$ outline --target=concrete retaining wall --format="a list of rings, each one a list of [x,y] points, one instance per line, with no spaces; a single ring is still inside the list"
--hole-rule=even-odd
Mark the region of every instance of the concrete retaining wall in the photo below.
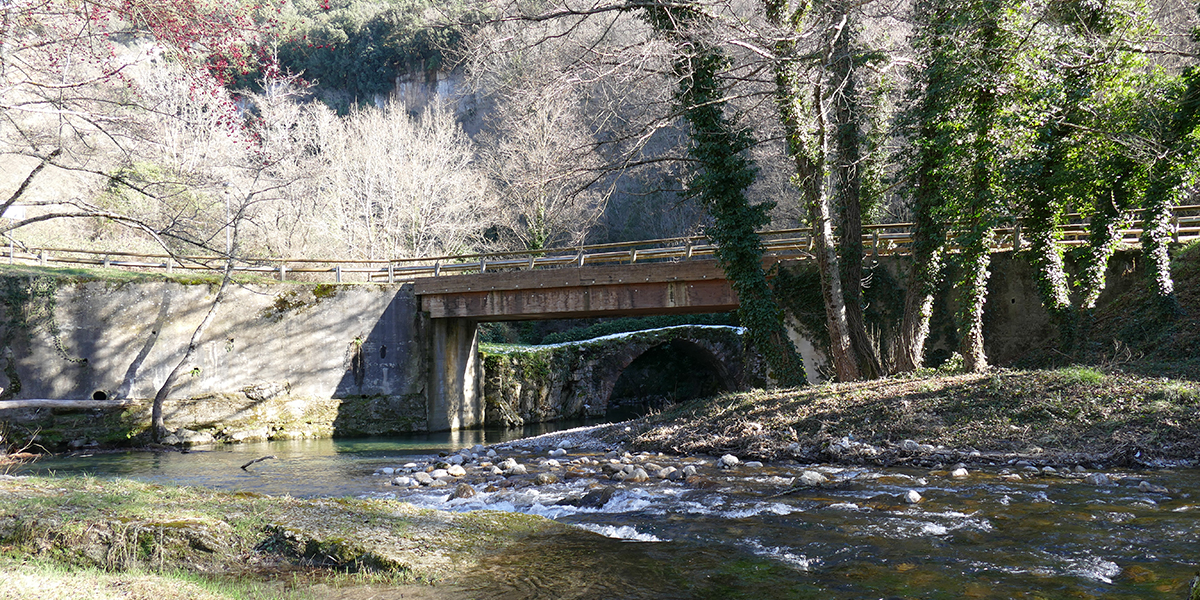
[[[408,285],[254,285],[230,287],[196,354],[195,368],[173,392],[165,407],[168,428],[200,429],[229,440],[390,433],[427,429],[428,330]],[[212,302],[217,286],[165,282],[116,284],[104,282],[66,283],[24,277],[1,280],[3,299],[0,420],[43,428],[42,439],[54,443],[79,434],[56,433],[57,424],[106,421],[112,430],[101,437],[136,436],[148,425],[148,404],[184,352],[192,334]],[[130,399],[126,406],[103,409],[4,408],[4,399]]]

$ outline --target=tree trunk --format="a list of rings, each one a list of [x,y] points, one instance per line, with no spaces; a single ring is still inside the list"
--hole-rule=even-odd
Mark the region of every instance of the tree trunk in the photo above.
[[[224,298],[224,294],[232,277],[233,269],[233,259],[227,259],[221,283],[216,295],[205,316],[193,333],[183,357],[170,373],[166,380],[156,393],[152,407],[152,439],[156,442],[160,442],[166,437],[166,429],[163,414],[163,405],[169,394],[178,384],[178,382],[199,346],[204,333],[212,322]]]
[[[839,6],[832,19],[842,25],[832,29],[831,52],[831,81],[828,87],[833,90],[831,99],[834,137],[833,158],[834,204],[840,207],[840,249],[841,271],[832,271],[842,277],[846,323],[860,376],[866,379],[878,378],[884,374],[875,345],[867,335],[862,304],[863,245],[862,240],[861,187],[862,140],[860,122],[861,115],[853,61],[854,57],[850,39],[854,26],[850,13]]]
[[[810,215],[814,245],[830,339],[831,358],[839,381],[854,381],[861,378],[858,362],[853,349],[839,266],[839,258],[834,241],[829,195],[825,191],[824,183],[826,147],[825,122],[821,97],[821,85],[816,85],[813,92],[814,111],[817,125],[815,151],[811,155],[801,151],[793,155]]]

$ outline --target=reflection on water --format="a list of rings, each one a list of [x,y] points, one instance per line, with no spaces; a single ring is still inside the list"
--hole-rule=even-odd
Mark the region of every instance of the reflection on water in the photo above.
[[[369,477],[378,467],[397,464],[397,458],[434,455],[441,451],[452,451],[480,444],[494,444],[583,425],[579,420],[553,423],[542,423],[521,428],[468,430],[392,437],[276,441],[212,446],[187,452],[159,452],[81,453],[71,456],[48,457],[20,468],[14,474],[86,474],[104,477],[124,477],[164,484],[201,486],[230,491],[242,491],[303,497],[326,496],[354,496],[377,490],[379,482]],[[256,463],[244,471],[239,467],[264,455],[277,458]]]

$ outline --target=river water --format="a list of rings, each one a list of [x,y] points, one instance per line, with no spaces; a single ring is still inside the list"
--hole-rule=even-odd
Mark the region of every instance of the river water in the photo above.
[[[1188,581],[1200,566],[1200,472],[1194,469],[1132,472],[1094,468],[1085,473],[1033,473],[1033,467],[999,465],[972,470],[966,477],[952,477],[948,471],[786,464],[718,469],[712,457],[624,456],[572,451],[549,462],[548,450],[504,448],[494,462],[512,456],[535,472],[554,472],[559,482],[540,486],[490,487],[482,475],[467,478],[480,493],[469,499],[451,499],[453,488],[402,488],[389,484],[393,477],[438,461],[437,453],[502,442],[538,431],[493,432],[475,431],[397,439],[323,440],[244,444],[188,453],[98,454],[40,461],[32,468],[43,473],[81,473],[274,494],[397,497],[421,506],[450,510],[494,509],[539,514],[573,526],[569,533],[539,539],[487,559],[483,567],[440,589],[451,598],[1131,598],[1185,599]],[[635,465],[694,466],[698,475],[688,482],[653,479],[644,483],[615,483],[602,476],[598,464],[620,459]],[[564,503],[603,486],[613,491],[602,505],[582,508]],[[796,489],[796,478],[813,470],[829,479],[819,487]],[[277,456],[243,471],[239,466],[263,455]],[[913,505],[903,498],[912,490],[923,498]],[[1102,472],[1112,483],[1087,477]]]

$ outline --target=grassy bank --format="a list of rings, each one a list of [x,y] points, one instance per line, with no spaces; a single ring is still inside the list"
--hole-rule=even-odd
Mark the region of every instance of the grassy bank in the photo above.
[[[1200,385],[1195,381],[1148,377],[1085,367],[1069,367],[1051,370],[999,370],[986,374],[925,373],[920,377],[815,386],[783,390],[760,390],[693,402],[644,419],[634,426],[630,443],[637,448],[678,453],[733,454],[769,460],[791,457],[813,460],[904,462],[914,458],[901,447],[905,440],[962,451],[1052,457],[1123,464],[1146,463],[1155,459],[1200,459]],[[877,446],[879,452],[861,456],[839,444],[847,435],[853,441]]]
[[[444,513],[387,500],[303,499],[217,492],[194,488],[166,487],[129,481],[83,478],[0,478],[0,579],[6,582],[0,598],[130,598],[245,598],[310,597],[323,586],[411,585],[413,597],[425,597],[429,584],[475,566],[481,558],[500,551],[533,534],[551,534],[566,527],[538,517],[498,512]]]

